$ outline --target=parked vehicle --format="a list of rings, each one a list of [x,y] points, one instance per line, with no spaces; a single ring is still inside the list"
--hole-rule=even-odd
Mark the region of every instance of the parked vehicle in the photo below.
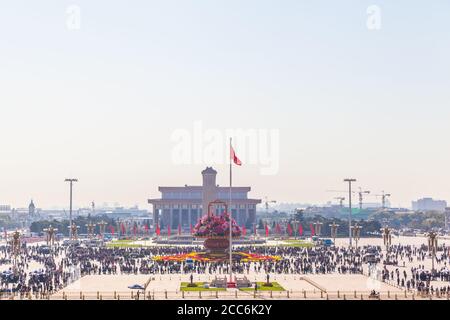
[[[368,263],[376,263],[380,262],[380,258],[377,255],[369,253],[363,256],[363,262]]]

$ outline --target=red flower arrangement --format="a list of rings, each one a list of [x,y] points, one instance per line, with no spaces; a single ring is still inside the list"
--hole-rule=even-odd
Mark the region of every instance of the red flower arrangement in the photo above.
[[[183,254],[164,256],[159,256],[153,257],[153,260],[157,261],[178,262],[182,262],[188,259],[192,259],[193,261],[208,262],[216,262],[228,260],[227,256],[216,255],[208,253],[202,252],[192,252],[190,253]],[[281,260],[281,256],[271,256],[261,255],[254,253],[237,252],[233,254],[233,259],[238,260],[245,262],[275,261]]]
[[[230,217],[228,213],[223,213],[222,215],[218,216],[210,214],[203,216],[198,222],[195,226],[193,230],[196,237],[229,237],[229,233]],[[234,219],[231,219],[232,227],[232,236],[237,237],[241,236],[241,230]]]

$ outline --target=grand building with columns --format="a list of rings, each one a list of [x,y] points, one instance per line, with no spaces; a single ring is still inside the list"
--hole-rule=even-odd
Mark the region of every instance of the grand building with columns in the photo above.
[[[229,203],[230,187],[221,187],[216,184],[216,179],[217,171],[211,167],[207,167],[202,173],[202,186],[162,187],[157,188],[161,194],[161,198],[155,199],[149,199],[148,203],[153,205],[153,214],[154,228],[158,223],[162,231],[170,225],[172,230],[176,231],[180,225],[184,232],[190,230],[190,225],[194,226],[199,218],[208,210],[208,204],[213,201],[218,200]],[[244,225],[248,228],[252,227],[256,220],[256,205],[261,203],[261,199],[252,199],[248,198],[248,193],[252,189],[249,187],[232,187],[231,194],[231,211],[234,218],[240,226]],[[213,210],[217,214],[221,212],[224,208],[214,207]]]

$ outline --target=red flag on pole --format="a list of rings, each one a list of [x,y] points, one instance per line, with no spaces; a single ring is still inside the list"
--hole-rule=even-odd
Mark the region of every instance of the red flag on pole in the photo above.
[[[113,236],[114,235],[114,231],[115,231],[113,226],[109,226],[110,232]]]
[[[300,236],[304,235],[303,234],[303,228],[301,224],[299,224],[298,231]]]
[[[269,234],[269,228],[266,222],[265,227],[265,234],[267,238]]]
[[[314,236],[315,234],[314,228],[312,224],[310,224],[311,235]]]
[[[157,236],[160,236],[160,229],[159,224],[157,224],[156,228],[155,232],[156,231]]]
[[[275,231],[277,234],[281,234],[281,228],[278,222],[275,227]]]
[[[242,235],[245,236],[246,234],[246,229],[244,224],[242,227]]]
[[[169,223],[168,228],[168,235],[170,238],[171,232],[171,228]]]
[[[145,230],[148,235],[149,232],[149,227],[147,223],[144,225]]]
[[[234,150],[232,146],[230,144],[230,157],[236,165],[237,165],[241,166],[242,164],[241,160],[237,157]]]
[[[123,221],[121,224],[121,232],[123,236],[125,233],[125,227]]]
[[[292,231],[293,231],[291,226],[290,223],[289,224],[288,222],[287,229],[289,236],[292,236]]]

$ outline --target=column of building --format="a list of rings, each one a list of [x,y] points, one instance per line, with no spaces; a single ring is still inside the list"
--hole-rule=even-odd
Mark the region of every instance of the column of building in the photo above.
[[[173,223],[173,205],[170,205],[169,212],[169,223],[170,229],[172,229]]]
[[[182,206],[180,203],[178,206],[178,224],[177,228],[180,228],[182,229],[182,213],[183,211]],[[177,230],[178,233],[178,229]]]
[[[192,205],[189,205],[188,210],[188,222],[189,228],[191,227],[192,223]]]
[[[154,225],[154,229],[155,231],[158,224],[159,226],[159,206],[155,204],[152,206],[154,207],[153,212],[154,212],[153,216],[154,220],[153,227]]]
[[[243,224],[245,225],[248,220],[250,212],[249,211],[249,205],[246,205],[246,210],[245,208],[246,212],[245,210],[246,213],[245,216],[243,220]]]

